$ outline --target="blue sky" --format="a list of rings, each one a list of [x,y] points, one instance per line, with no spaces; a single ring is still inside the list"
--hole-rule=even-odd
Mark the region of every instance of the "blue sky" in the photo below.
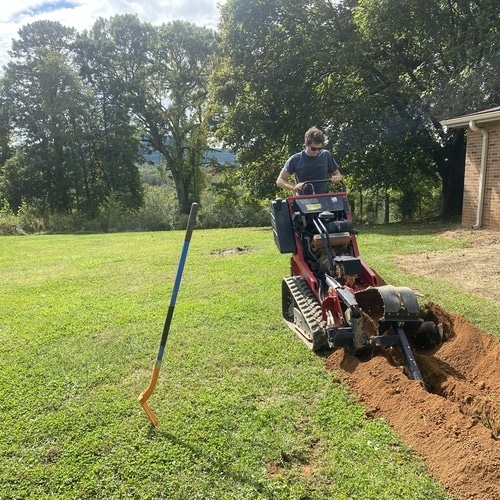
[[[21,27],[29,23],[40,20],[48,20],[57,21],[65,26],[73,27],[79,31],[90,28],[99,17],[108,18],[114,15],[131,13],[136,14],[142,21],[159,24],[177,19],[183,19],[202,26],[216,28],[219,15],[218,5],[223,4],[225,0],[2,0],[2,5],[0,11],[0,73],[4,73],[1,69],[9,60],[8,51],[11,47],[12,39],[16,39],[18,31]]]
[[[22,19],[28,16],[38,16],[56,11],[61,11],[65,9],[74,9],[79,6],[78,2],[61,0],[63,1],[57,1],[51,2],[47,1],[39,4],[35,3],[32,7],[28,6],[24,11],[20,11],[14,14],[13,19],[17,18]]]

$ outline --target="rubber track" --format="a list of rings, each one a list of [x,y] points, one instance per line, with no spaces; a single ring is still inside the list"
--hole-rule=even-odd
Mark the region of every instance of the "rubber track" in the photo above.
[[[299,276],[291,276],[284,279],[295,303],[304,316],[310,330],[309,332],[303,332],[302,334],[308,342],[312,343],[313,337],[313,332],[321,332],[324,323],[322,319],[322,310],[316,298],[307,283],[305,279]],[[296,329],[299,328],[295,325]]]

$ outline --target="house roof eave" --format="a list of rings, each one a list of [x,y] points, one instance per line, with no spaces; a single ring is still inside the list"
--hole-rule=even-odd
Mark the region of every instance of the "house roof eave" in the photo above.
[[[450,128],[460,128],[467,127],[471,121],[475,122],[477,124],[481,124],[496,121],[500,121],[500,107],[495,108],[454,118],[442,120],[440,122],[442,126]]]

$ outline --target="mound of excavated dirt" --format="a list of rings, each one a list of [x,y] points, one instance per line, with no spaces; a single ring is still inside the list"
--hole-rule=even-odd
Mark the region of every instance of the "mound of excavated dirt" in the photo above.
[[[369,360],[360,360],[344,350],[335,350],[324,360],[328,369],[345,373],[343,379],[357,396],[366,409],[366,416],[383,418],[428,465],[429,472],[443,484],[449,493],[461,499],[500,499],[500,341],[481,331],[461,316],[448,314],[435,304],[428,304],[429,315],[434,317],[443,324],[445,342],[433,352],[415,352],[416,358],[426,385],[428,392],[423,389],[419,382],[409,379],[404,373],[399,350],[391,347],[380,350]]]

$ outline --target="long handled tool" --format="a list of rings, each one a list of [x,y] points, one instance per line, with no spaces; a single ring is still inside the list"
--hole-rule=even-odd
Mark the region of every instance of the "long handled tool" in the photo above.
[[[196,219],[196,215],[198,210],[198,204],[193,202],[189,216],[184,243],[182,250],[171,298],[165,322],[155,365],[149,385],[146,390],[140,394],[138,400],[143,407],[153,426],[157,427],[158,420],[153,412],[147,404],[147,401],[154,390],[156,386],[158,379],[163,356],[168,335],[173,315],[182,275],[189,246]]]

